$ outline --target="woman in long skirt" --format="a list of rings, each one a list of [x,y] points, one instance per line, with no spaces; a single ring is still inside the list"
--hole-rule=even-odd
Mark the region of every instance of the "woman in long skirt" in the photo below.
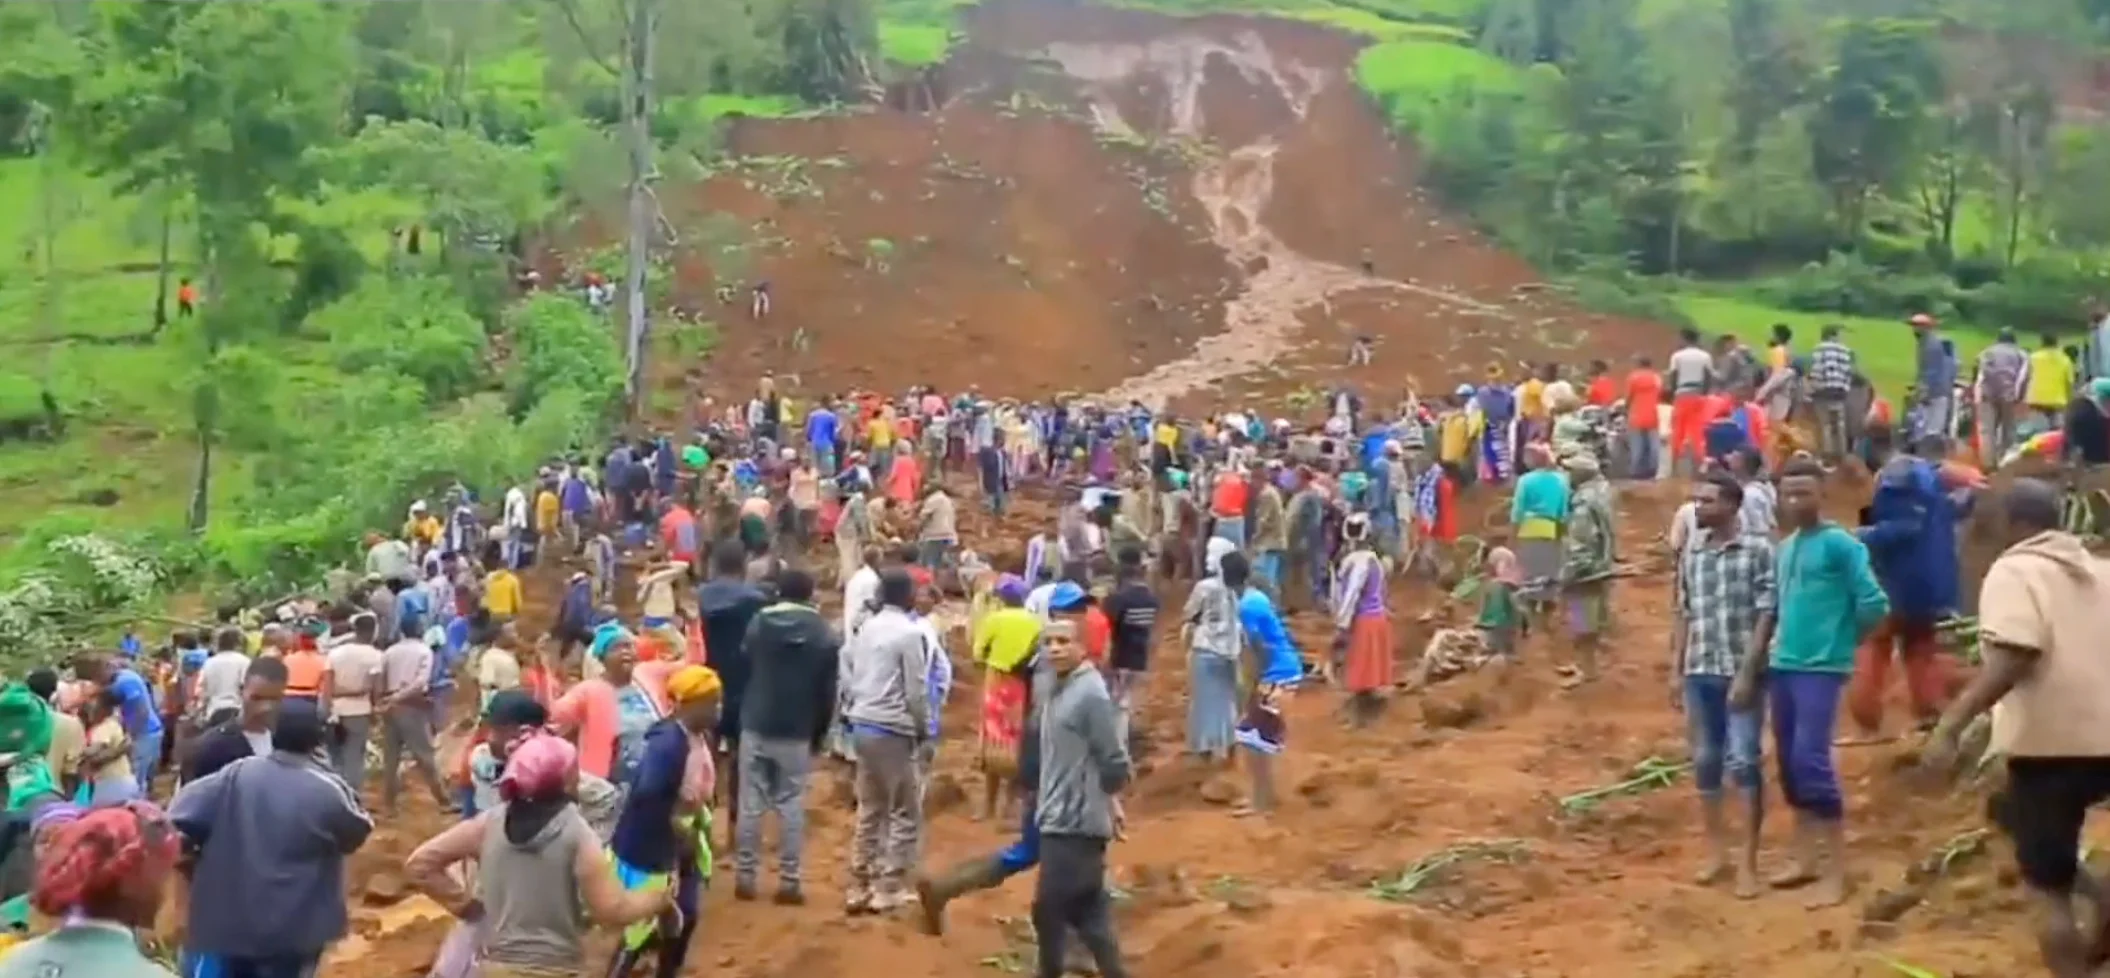
[[[1348,552],[1340,561],[1332,603],[1337,645],[1346,651],[1345,686],[1349,696],[1350,721],[1357,726],[1367,725],[1380,710],[1383,694],[1393,682],[1393,636],[1386,599],[1384,566],[1369,543],[1370,525],[1367,514],[1355,513],[1345,519],[1341,535]]]
[[[985,669],[980,716],[978,767],[983,776],[983,795],[977,817],[1003,818],[1004,789],[1018,776],[1017,756],[1026,721],[1034,648],[1043,625],[1039,616],[1023,608],[1027,590],[1023,580],[1007,573],[999,579],[992,593],[1002,606],[988,614],[975,630],[973,644],[974,659]]]
[[[1187,722],[1187,749],[1190,754],[1213,762],[1228,759],[1233,744],[1239,706],[1238,670],[1242,643],[1238,614],[1238,598],[1220,576],[1213,575],[1199,581],[1189,592],[1183,615],[1183,632],[1190,648],[1189,669],[1190,691]]]

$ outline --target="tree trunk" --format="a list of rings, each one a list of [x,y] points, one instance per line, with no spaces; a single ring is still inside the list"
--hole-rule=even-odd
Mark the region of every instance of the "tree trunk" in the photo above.
[[[157,287],[152,324],[154,333],[158,335],[168,324],[167,308],[171,271],[174,195],[173,189],[164,181],[161,189],[162,201],[157,269]]]
[[[630,26],[627,34],[625,112],[629,139],[628,238],[625,284],[627,315],[627,372],[625,393],[631,418],[642,415],[645,389],[645,359],[649,324],[646,285],[654,209],[648,182],[651,174],[653,145],[650,129],[653,47],[657,0],[629,0]]]
[[[188,528],[192,534],[202,533],[209,521],[213,437],[210,424],[201,420],[196,431],[198,458],[193,488],[188,511]],[[209,409],[201,407],[201,413],[209,413]],[[211,394],[201,394],[200,397],[211,398]]]

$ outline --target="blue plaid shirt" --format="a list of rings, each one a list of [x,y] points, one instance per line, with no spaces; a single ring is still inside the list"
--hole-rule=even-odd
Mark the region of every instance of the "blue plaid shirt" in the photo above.
[[[1750,649],[1752,637],[1760,619],[1776,610],[1775,551],[1770,539],[1743,532],[1716,547],[1711,530],[1701,529],[1679,557],[1677,601],[1686,632],[1685,675],[1733,677]]]

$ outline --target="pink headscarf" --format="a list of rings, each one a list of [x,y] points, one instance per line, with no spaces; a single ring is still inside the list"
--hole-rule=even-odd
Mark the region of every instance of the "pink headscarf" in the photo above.
[[[510,749],[505,767],[497,783],[501,797],[508,801],[546,799],[564,791],[578,762],[578,751],[569,741],[549,733],[535,733]]]

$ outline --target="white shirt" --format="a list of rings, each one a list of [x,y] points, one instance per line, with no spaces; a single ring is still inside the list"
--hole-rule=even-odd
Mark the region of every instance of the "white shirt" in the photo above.
[[[1672,393],[1704,390],[1713,371],[1713,357],[1707,351],[1698,347],[1687,346],[1671,354],[1667,364]]]
[[[197,695],[203,704],[204,716],[209,717],[222,710],[239,709],[242,699],[242,688],[250,662],[250,657],[239,651],[221,651],[210,656],[200,671],[197,682]]]
[[[1238,550],[1237,546],[1230,541],[1220,536],[1212,536],[1205,545],[1205,573],[1211,576],[1220,575],[1222,557]]]
[[[504,506],[504,525],[514,528],[524,528],[528,526],[528,499],[524,490],[516,486],[507,491]]]
[[[870,606],[877,599],[879,588],[879,573],[870,566],[861,566],[846,583],[845,590],[843,637],[846,642],[872,614]]]
[[[330,707],[332,716],[370,716],[373,712],[371,693],[379,684],[384,658],[379,648],[355,640],[340,644],[330,650],[325,665],[334,691]]]

